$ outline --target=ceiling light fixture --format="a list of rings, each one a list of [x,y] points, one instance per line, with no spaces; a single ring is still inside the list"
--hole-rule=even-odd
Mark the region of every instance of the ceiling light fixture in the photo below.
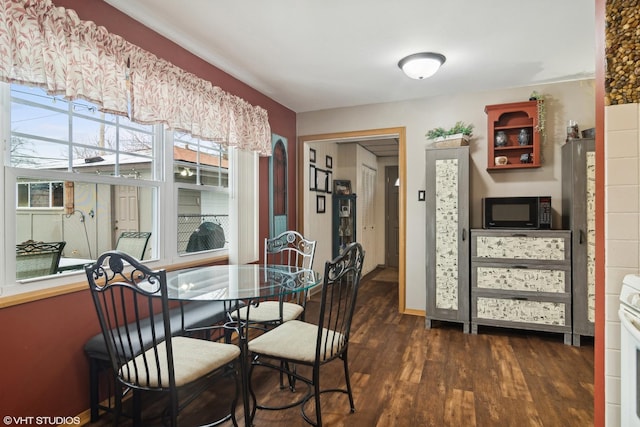
[[[398,63],[399,68],[409,77],[415,79],[424,79],[430,77],[435,74],[442,64],[446,61],[446,57],[441,54],[429,52],[423,52],[410,55],[401,59]]]

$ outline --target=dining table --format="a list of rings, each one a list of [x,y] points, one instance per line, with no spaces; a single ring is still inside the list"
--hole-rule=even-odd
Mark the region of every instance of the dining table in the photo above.
[[[85,265],[94,263],[95,260],[83,258],[61,257],[58,264],[57,272],[62,272],[74,270],[82,270]]]
[[[170,300],[185,301],[224,301],[227,312],[227,319],[222,326],[225,330],[237,333],[237,341],[241,351],[240,362],[241,392],[243,403],[245,426],[251,426],[251,413],[249,399],[249,356],[248,345],[251,323],[247,321],[251,307],[265,300],[277,300],[291,294],[307,291],[321,283],[321,274],[313,270],[292,266],[255,264],[201,266],[167,273],[167,293]],[[247,307],[247,313],[242,317],[238,311],[241,307]],[[236,316],[231,315],[236,310]]]

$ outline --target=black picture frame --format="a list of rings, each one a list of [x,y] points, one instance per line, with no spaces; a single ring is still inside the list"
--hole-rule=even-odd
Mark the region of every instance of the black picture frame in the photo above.
[[[326,209],[326,199],[324,195],[317,195],[316,198],[316,213],[325,213]]]
[[[315,191],[317,187],[316,180],[316,168],[314,165],[310,165],[309,170],[309,190],[314,191]]]
[[[334,194],[341,195],[347,195],[351,194],[351,184],[350,180],[334,180],[333,183],[333,190]]]
[[[321,192],[327,192],[328,178],[327,173],[329,172],[323,169],[316,168],[316,191]]]
[[[327,155],[326,158],[326,168],[328,169],[332,169],[332,163],[333,165],[332,157]]]
[[[332,188],[333,184],[332,179],[332,171],[326,171],[326,192],[330,194],[332,193]]]
[[[310,163],[315,163],[316,161],[316,150],[314,149],[310,149],[309,155],[309,159]]]

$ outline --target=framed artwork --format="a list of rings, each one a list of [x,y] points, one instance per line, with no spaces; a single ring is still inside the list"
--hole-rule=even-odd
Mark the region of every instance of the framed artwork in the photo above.
[[[331,193],[332,191],[332,184],[333,186],[332,179],[332,171],[326,171],[326,191],[327,193]]]
[[[309,190],[314,191],[315,191],[317,187],[316,184],[316,168],[314,165],[310,165],[309,170]]]
[[[322,169],[316,168],[316,191],[323,192],[327,192],[328,178],[328,171]]]
[[[334,181],[333,182],[333,190],[334,194],[343,195],[347,195],[351,194],[351,184],[350,180],[336,180]]]
[[[325,213],[326,207],[325,202],[326,204],[326,199],[324,195],[317,195],[316,198],[316,212],[319,213]]]
[[[326,166],[328,169],[332,169],[332,157],[327,155],[326,158]]]
[[[316,161],[316,150],[314,149],[310,149],[309,158],[310,163],[315,163]]]

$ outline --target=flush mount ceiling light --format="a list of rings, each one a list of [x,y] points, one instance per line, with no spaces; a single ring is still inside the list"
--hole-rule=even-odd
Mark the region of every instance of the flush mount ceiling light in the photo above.
[[[415,79],[424,79],[430,77],[435,74],[442,64],[446,61],[446,57],[441,54],[429,52],[423,52],[410,55],[400,60],[398,63],[399,68],[409,77]]]

